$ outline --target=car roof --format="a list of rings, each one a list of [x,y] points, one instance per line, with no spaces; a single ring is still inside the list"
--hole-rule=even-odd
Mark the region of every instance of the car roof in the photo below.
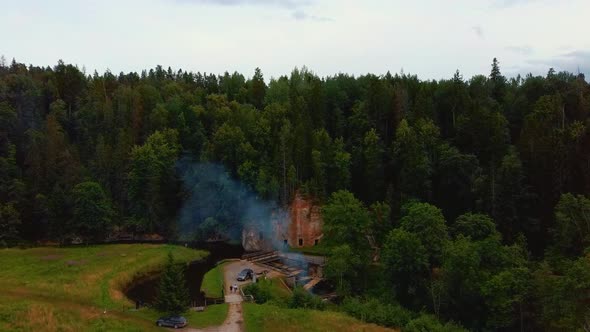
[[[185,320],[187,319],[182,316],[164,316],[166,317],[162,317],[159,319],[166,320]]]

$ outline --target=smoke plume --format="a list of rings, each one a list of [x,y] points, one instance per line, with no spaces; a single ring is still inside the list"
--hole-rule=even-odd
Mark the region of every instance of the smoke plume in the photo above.
[[[177,168],[182,177],[185,197],[180,213],[178,226],[181,240],[222,240],[241,241],[244,227],[254,228],[262,239],[277,241],[276,228],[272,224],[286,220],[288,213],[274,202],[262,200],[251,188],[232,178],[222,165],[210,163],[193,162],[188,158],[184,158],[178,163]]]

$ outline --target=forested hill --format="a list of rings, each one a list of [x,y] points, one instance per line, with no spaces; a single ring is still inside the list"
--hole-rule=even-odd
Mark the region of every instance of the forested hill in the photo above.
[[[529,248],[538,256],[555,238],[555,207],[563,193],[590,194],[590,88],[583,76],[549,70],[546,76],[504,77],[495,58],[490,72],[467,79],[458,72],[449,80],[431,81],[405,74],[352,76],[345,74],[322,78],[303,68],[266,83],[259,68],[249,80],[239,73],[215,75],[165,69],[160,66],[140,73],[87,75],[76,66],[60,62],[52,68],[0,63],[0,244],[14,244],[20,241],[55,240],[72,233],[103,239],[114,227],[130,231],[174,235],[175,225],[185,192],[175,167],[184,154],[199,160],[224,164],[231,176],[252,188],[260,198],[285,204],[298,189],[324,202],[336,190],[347,189],[368,206],[380,201],[390,208],[392,224],[398,221],[402,205],[411,199],[427,202],[440,208],[449,223],[468,211],[491,215],[506,244],[526,238]],[[568,232],[579,233],[567,250],[580,254],[588,231],[586,224]],[[570,197],[580,204],[589,204],[583,197]]]

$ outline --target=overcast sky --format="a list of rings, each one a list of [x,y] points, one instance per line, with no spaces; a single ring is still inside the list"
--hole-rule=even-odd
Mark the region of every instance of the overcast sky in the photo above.
[[[87,72],[110,70],[115,73],[151,68],[158,64],[195,71],[219,73],[238,71],[250,77],[256,66],[260,67],[266,78],[288,74],[295,67],[305,65],[320,76],[344,72],[353,74],[401,72],[416,74],[422,79],[449,78],[457,68],[467,77],[480,73],[488,74],[493,56],[499,59],[503,73],[510,76],[519,73],[545,74],[549,68],[590,74],[590,0],[414,0],[410,1],[294,0],[135,0],[65,1],[0,0],[0,52],[9,60],[14,57],[20,62],[37,65],[55,65],[59,59],[85,67]]]

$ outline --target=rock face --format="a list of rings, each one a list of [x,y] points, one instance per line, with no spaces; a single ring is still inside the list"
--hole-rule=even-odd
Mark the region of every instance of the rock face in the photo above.
[[[300,247],[318,245],[323,235],[322,230],[323,221],[321,215],[321,207],[313,203],[313,200],[304,197],[297,193],[289,208],[286,212],[275,211],[269,220],[257,220],[244,225],[242,232],[242,245],[246,251],[252,251],[282,249],[289,247]]]
[[[286,239],[289,246],[296,247],[313,246],[319,244],[323,235],[322,230],[323,221],[321,214],[321,206],[315,205],[311,199],[306,199],[297,193],[292,203],[289,211],[290,219],[288,230],[288,235]]]
[[[260,230],[260,226],[252,223],[250,224],[244,225],[242,232],[242,245],[245,251],[257,251],[264,250],[268,249],[268,244],[264,237],[264,233]]]

